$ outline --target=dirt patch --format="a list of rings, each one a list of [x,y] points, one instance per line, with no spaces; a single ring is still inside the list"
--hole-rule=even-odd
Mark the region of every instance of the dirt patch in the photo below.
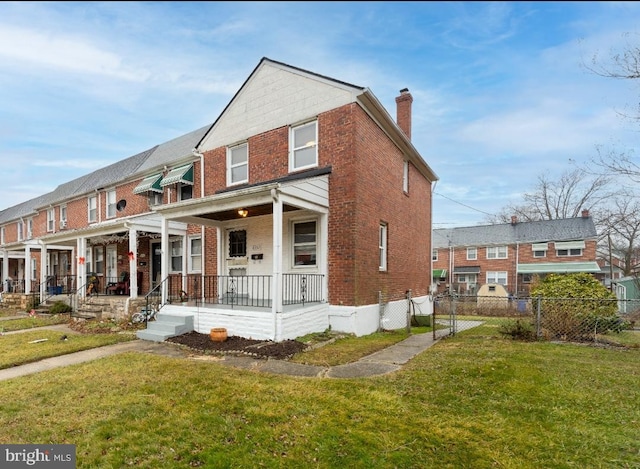
[[[224,341],[220,342],[212,341],[209,335],[193,331],[182,335],[166,339],[166,342],[179,344],[197,352],[205,353],[238,354],[248,355],[262,358],[283,359],[287,359],[298,353],[304,351],[307,346],[303,343],[295,340],[287,340],[279,342],[257,340],[244,338],[236,336],[230,336]]]

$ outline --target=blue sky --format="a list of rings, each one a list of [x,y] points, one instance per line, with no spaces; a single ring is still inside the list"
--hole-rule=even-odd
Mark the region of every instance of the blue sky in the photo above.
[[[640,2],[41,2],[0,2],[0,158],[4,182],[0,187],[0,210],[42,194],[65,182],[213,122],[263,56],[370,89],[394,117],[398,90],[408,87],[413,97],[413,144],[440,178],[435,187],[433,227],[474,226],[533,188],[540,173],[553,178],[572,166],[570,161],[589,162],[598,147],[632,150],[638,145],[638,124],[621,117],[620,113],[635,112],[640,91],[636,82],[599,77],[583,67],[596,55],[605,60],[626,47],[640,45]]]

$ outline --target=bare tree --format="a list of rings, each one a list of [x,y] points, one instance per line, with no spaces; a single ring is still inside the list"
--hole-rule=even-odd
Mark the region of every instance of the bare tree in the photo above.
[[[612,258],[614,255],[622,260],[620,267],[622,268],[624,277],[632,275],[636,272],[640,251],[640,202],[637,197],[630,196],[624,197],[621,196],[614,199],[610,205],[602,214],[603,216],[600,221],[603,231],[607,235],[606,250],[606,254],[611,264]]]
[[[502,223],[509,222],[512,216],[516,216],[520,221],[531,221],[569,218],[578,217],[583,209],[588,209],[594,216],[599,209],[614,193],[610,185],[610,178],[605,175],[591,175],[585,169],[576,168],[565,171],[557,180],[551,180],[547,174],[540,174],[533,191],[527,192],[523,195],[523,204],[508,204],[496,215],[487,218],[489,223]]]

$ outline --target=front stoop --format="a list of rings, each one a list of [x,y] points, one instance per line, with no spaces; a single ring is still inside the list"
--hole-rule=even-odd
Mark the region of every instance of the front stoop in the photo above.
[[[157,342],[161,342],[170,337],[174,337],[180,335],[190,332],[194,330],[194,316],[175,315],[159,312],[155,320],[147,323],[147,328],[144,330],[137,331],[136,335],[140,339]]]

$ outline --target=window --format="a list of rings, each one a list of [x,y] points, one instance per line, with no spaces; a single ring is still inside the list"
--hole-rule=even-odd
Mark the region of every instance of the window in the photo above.
[[[171,271],[176,272],[182,272],[182,240],[178,239],[170,241],[171,266]]]
[[[433,249],[432,252],[432,259],[433,261],[437,261],[438,259],[438,251],[437,249]]]
[[[193,196],[193,185],[184,183],[180,182],[182,183],[178,183],[178,201],[187,200],[191,199]]]
[[[22,221],[18,221],[17,224],[17,239],[18,241],[22,241],[24,236],[24,224]]]
[[[525,283],[531,283],[532,281],[532,275],[530,274],[522,274],[522,282]]]
[[[99,274],[104,274],[104,252],[102,246],[98,247],[96,247],[94,251],[94,264],[95,272]]]
[[[88,199],[88,221],[89,223],[93,223],[97,221],[97,197],[95,196],[90,196]]]
[[[386,223],[381,223],[379,227],[379,271],[387,271],[387,243],[388,227]]]
[[[60,220],[66,227],[67,217],[67,206],[65,205],[61,206],[60,207]]]
[[[558,249],[555,254],[559,257],[577,256],[581,256],[582,254],[582,249],[578,248],[574,248],[570,249]]]
[[[406,193],[410,192],[409,191],[409,163],[408,161],[404,161],[403,170],[403,191]]]
[[[92,249],[89,247],[86,248],[85,256],[85,260],[86,272],[88,273],[93,272],[92,267]]]
[[[152,206],[161,205],[163,201],[163,194],[161,193],[149,191],[148,194],[148,198],[149,206],[154,207]]]
[[[32,258],[31,261],[31,275],[33,280],[38,279],[37,262],[38,261],[34,258]]]
[[[248,182],[248,144],[243,144],[228,149],[227,154],[227,185],[233,185]]]
[[[537,250],[533,251],[533,257],[539,258],[544,257],[546,257],[546,251],[544,250]]]
[[[198,272],[202,271],[202,245],[201,238],[190,238],[189,243],[189,272]]]
[[[112,218],[116,216],[116,190],[111,190],[106,193],[106,218]]]
[[[546,253],[548,249],[548,243],[544,242],[546,243],[532,243],[532,247],[533,257],[535,258],[539,258],[546,257]]]
[[[6,231],[4,226],[0,228],[0,242],[1,244],[5,244],[6,235]]]
[[[498,246],[496,247],[487,247],[486,250],[486,258],[489,259],[506,259],[507,257],[507,247],[505,246]]]
[[[466,283],[466,279],[465,275],[458,275],[458,282],[461,283]]]
[[[33,237],[33,231],[34,225],[33,218],[32,220],[31,218],[27,220],[27,239],[32,239]]]
[[[247,245],[246,230],[238,230],[234,231],[229,231],[229,257],[242,257],[246,256],[247,250]]]
[[[490,284],[496,284],[507,285],[507,272],[505,271],[497,271],[493,272],[489,271],[488,273],[487,271],[487,283]]]
[[[291,133],[289,170],[293,171],[311,167],[317,166],[318,162],[317,145],[317,122],[314,121],[291,129]]]
[[[477,258],[477,248],[475,247],[470,247],[468,248],[467,249],[467,260],[476,260]]]
[[[294,265],[299,266],[316,265],[317,242],[316,223],[315,221],[309,221],[305,222],[298,222],[293,224],[293,255]]]
[[[55,227],[55,213],[54,209],[48,209],[47,212],[47,232],[53,232]]]

